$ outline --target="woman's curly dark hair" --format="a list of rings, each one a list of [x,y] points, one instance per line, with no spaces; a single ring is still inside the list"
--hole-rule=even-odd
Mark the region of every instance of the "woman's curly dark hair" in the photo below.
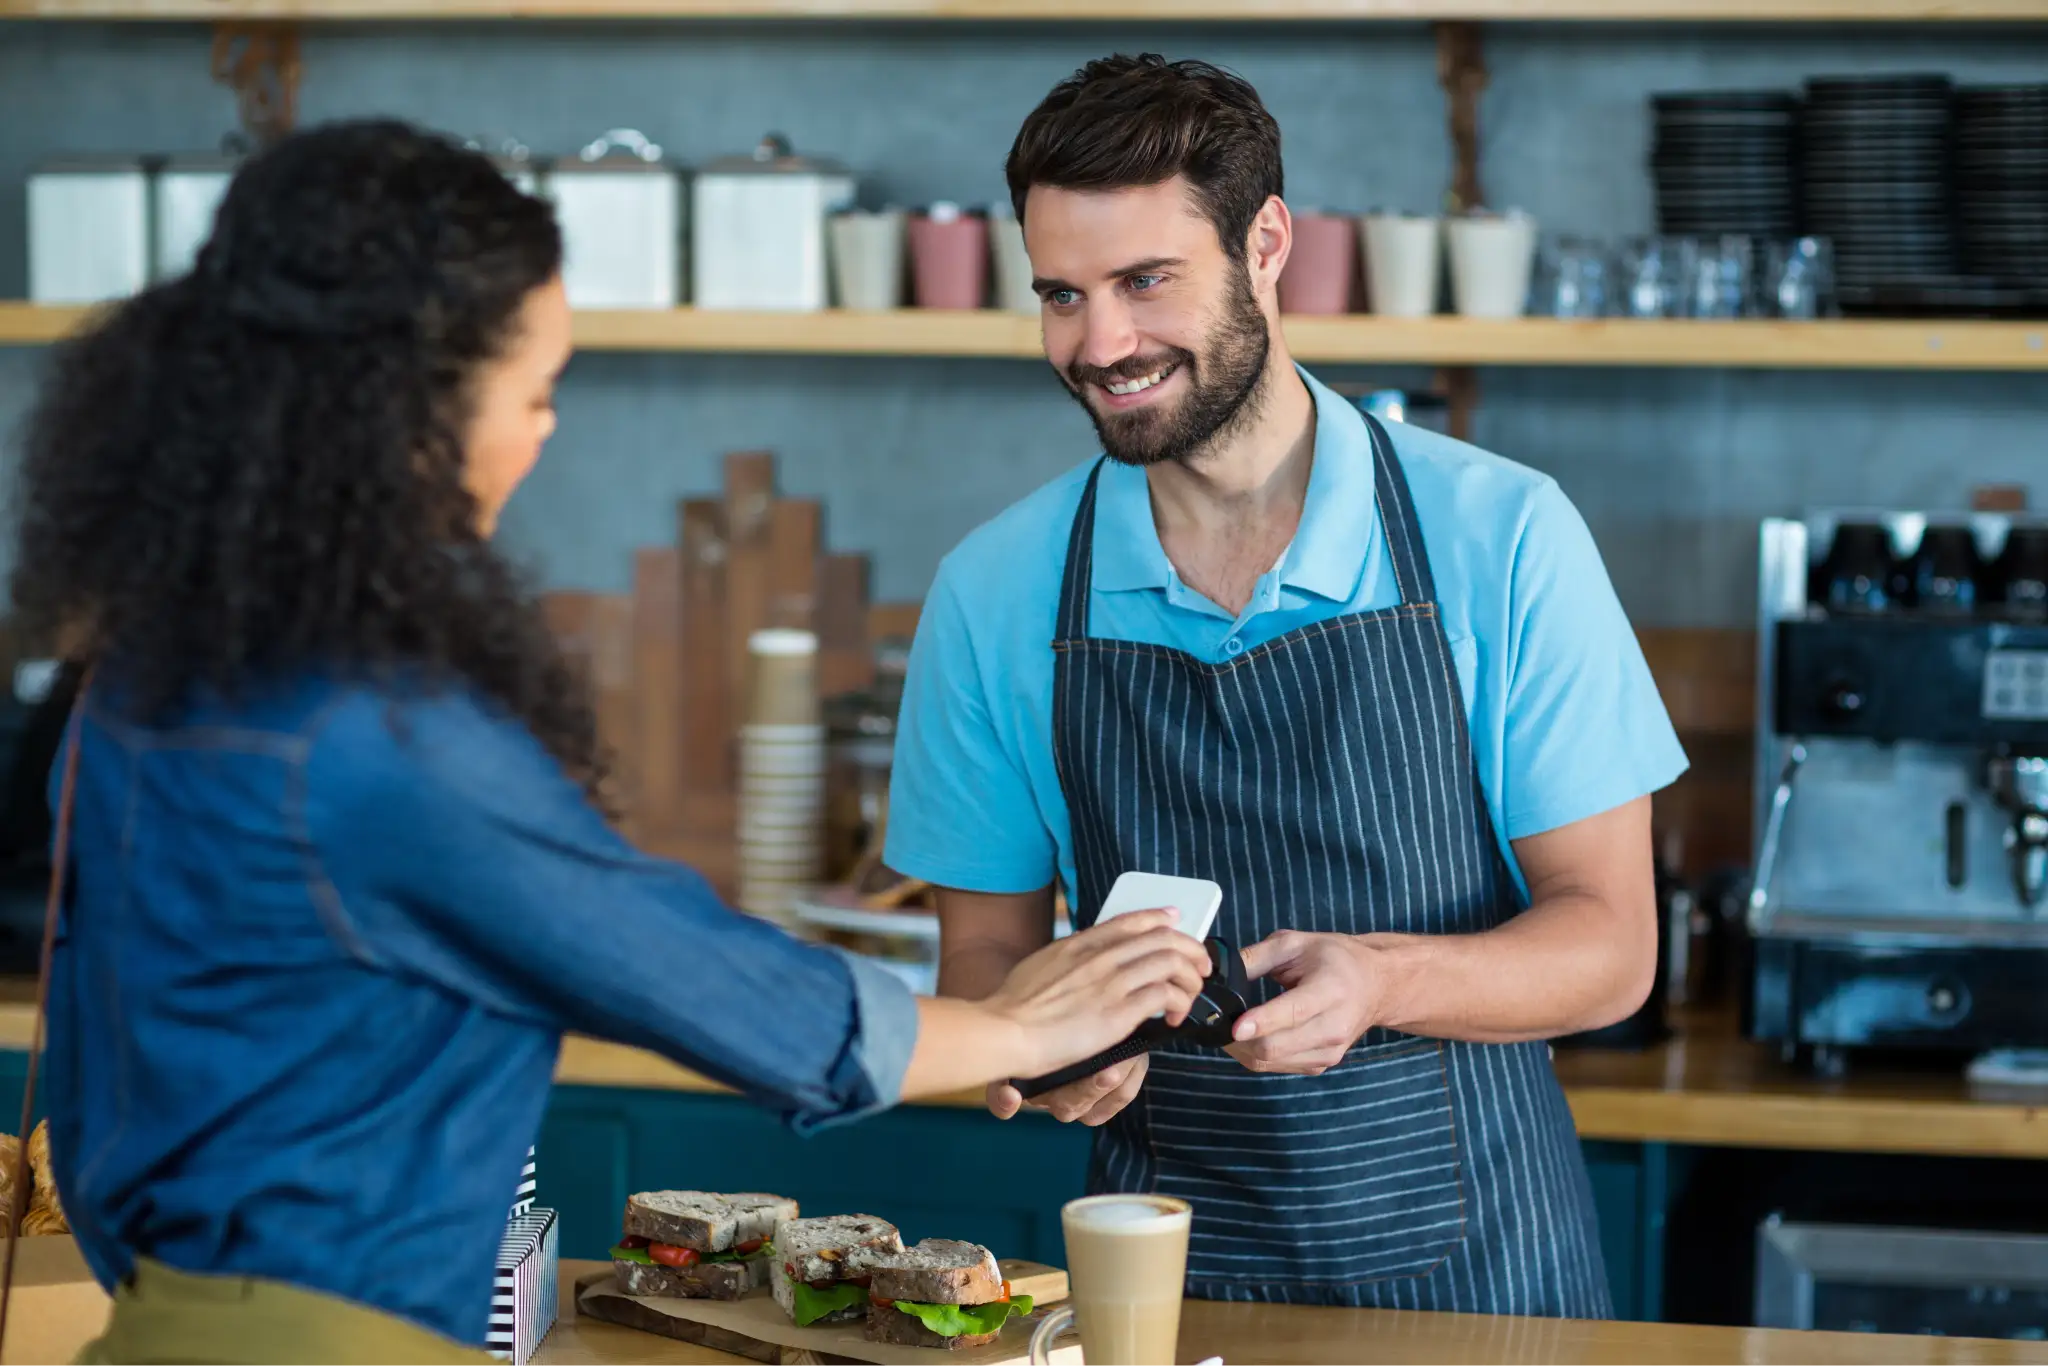
[[[332,123],[291,136],[251,158],[233,180],[193,271],[130,299],[63,348],[26,426],[17,494],[18,539],[11,588],[22,627],[110,665],[127,705],[156,716],[205,688],[233,698],[264,678],[307,667],[469,683],[521,720],[594,797],[603,777],[588,697],[547,629],[531,586],[484,538],[464,478],[464,441],[478,369],[506,347],[528,294],[558,273],[563,247],[550,207],[516,189],[486,157],[396,121]]]

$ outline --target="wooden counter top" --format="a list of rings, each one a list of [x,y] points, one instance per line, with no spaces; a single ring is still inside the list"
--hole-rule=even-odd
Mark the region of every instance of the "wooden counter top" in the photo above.
[[[1710,1015],[1683,1021],[1684,1030],[1667,1044],[1637,1053],[1558,1049],[1555,1060],[1582,1137],[1726,1146],[1967,1156],[2048,1157],[2048,1089],[1976,1085],[1965,1079],[1958,1062],[1916,1071],[1851,1066],[1847,1078],[1828,1081],[1780,1063],[1774,1048],[1741,1039],[1731,1017]]]
[[[1187,1363],[1218,1354],[1228,1366],[1250,1363],[1624,1363],[1794,1363],[1829,1366],[1833,1363],[2048,1363],[2048,1344],[1971,1339],[1747,1329],[1701,1326],[1606,1322],[1190,1302],[1183,1311],[1180,1358]],[[602,1263],[566,1261],[561,1266],[559,1322],[533,1359],[537,1366],[592,1366],[613,1363],[737,1363],[745,1359],[612,1324],[576,1318],[575,1280],[603,1269]]]

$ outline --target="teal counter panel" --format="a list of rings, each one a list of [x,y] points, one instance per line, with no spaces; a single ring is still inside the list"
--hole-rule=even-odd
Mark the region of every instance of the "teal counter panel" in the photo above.
[[[871,1213],[896,1223],[907,1237],[948,1236],[983,1243],[1008,1256],[1063,1263],[1057,1211],[1084,1183],[1090,1133],[1032,1115],[1005,1123],[979,1111],[939,1107],[906,1107],[804,1139],[792,1134],[777,1118],[733,1097],[710,1094],[561,1086],[555,1096],[541,1134],[538,1161],[539,1195],[562,1212],[564,1257],[601,1257],[615,1236],[625,1197],[635,1190],[667,1188],[768,1191],[796,1198],[809,1211]]]

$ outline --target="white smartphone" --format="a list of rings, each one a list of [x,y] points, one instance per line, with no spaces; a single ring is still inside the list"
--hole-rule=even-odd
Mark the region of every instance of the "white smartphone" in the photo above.
[[[1097,918],[1098,923],[1135,911],[1171,908],[1179,911],[1179,929],[1198,940],[1206,938],[1219,911],[1223,893],[1220,885],[1212,881],[1133,871],[1128,871],[1120,876],[1110,891]]]

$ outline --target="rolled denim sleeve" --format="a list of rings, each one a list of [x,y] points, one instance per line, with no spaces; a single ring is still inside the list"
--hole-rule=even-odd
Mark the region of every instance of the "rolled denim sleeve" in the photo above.
[[[866,958],[838,949],[852,976],[857,1011],[862,1027],[854,1045],[857,1065],[877,1091],[877,1106],[897,1104],[919,1032],[919,1018],[915,998],[901,980]]]
[[[398,736],[376,716],[338,715],[316,740],[309,762],[307,826],[345,938],[368,963],[426,978],[492,1011],[655,1051],[784,1114],[801,1131],[847,1121],[897,1103],[918,1030],[916,998],[889,972],[846,952],[800,941],[773,925],[728,908],[695,870],[641,853],[615,833],[523,726],[454,699],[406,707]]]

